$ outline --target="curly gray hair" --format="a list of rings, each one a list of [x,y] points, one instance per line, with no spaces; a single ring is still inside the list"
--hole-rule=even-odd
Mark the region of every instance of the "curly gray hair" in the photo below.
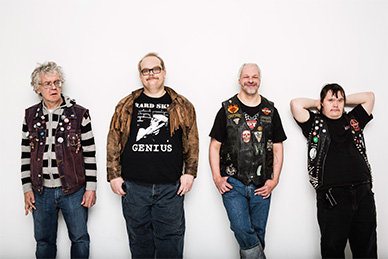
[[[40,75],[53,74],[58,74],[63,84],[65,81],[65,76],[63,71],[61,67],[59,66],[54,62],[49,61],[42,64],[37,63],[39,64],[38,65],[34,70],[31,75],[31,83],[30,83],[33,88],[34,91],[36,92],[39,87],[40,81]]]

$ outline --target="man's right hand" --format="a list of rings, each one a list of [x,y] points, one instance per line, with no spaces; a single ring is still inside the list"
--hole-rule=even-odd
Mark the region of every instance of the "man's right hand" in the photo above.
[[[114,193],[119,195],[121,196],[125,196],[126,194],[126,192],[122,189],[122,185],[124,182],[123,178],[121,177],[117,177],[117,178],[110,180],[110,184],[111,188]]]
[[[223,194],[233,189],[233,186],[228,183],[227,181],[228,177],[221,177],[221,176],[214,179],[213,179],[216,186],[220,193],[221,194]]]
[[[34,206],[35,200],[33,191],[32,190],[25,193],[24,192],[25,208],[25,215],[28,215],[28,212],[33,212],[33,209],[36,210],[36,207]]]

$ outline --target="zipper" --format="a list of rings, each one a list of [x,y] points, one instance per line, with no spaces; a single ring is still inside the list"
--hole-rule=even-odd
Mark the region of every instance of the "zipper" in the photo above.
[[[52,122],[53,117],[54,109],[52,112],[48,111],[49,120],[48,118],[49,123],[47,124],[46,125],[46,129],[48,132],[46,141],[48,145],[48,168],[50,179],[50,180],[54,180],[52,170],[52,138],[53,138],[52,134],[52,130],[53,120]]]

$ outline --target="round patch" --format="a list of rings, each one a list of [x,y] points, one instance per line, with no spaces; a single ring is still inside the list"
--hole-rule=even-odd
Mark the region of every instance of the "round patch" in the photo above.
[[[309,152],[309,156],[311,159],[315,159],[316,155],[317,155],[317,151],[315,147],[311,148]]]

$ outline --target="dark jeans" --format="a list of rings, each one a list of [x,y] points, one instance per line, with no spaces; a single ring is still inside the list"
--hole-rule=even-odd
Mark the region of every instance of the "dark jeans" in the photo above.
[[[57,237],[58,215],[59,209],[61,209],[68,231],[71,242],[71,258],[89,258],[89,244],[90,242],[87,227],[88,210],[81,205],[82,199],[85,192],[85,187],[75,193],[68,195],[63,195],[62,188],[44,188],[42,195],[34,191],[36,210],[33,211],[34,229],[35,238],[37,243],[36,250],[36,258],[55,258],[57,250],[56,241]]]
[[[269,210],[270,204],[270,197],[266,199],[258,195],[254,195],[254,191],[259,187],[252,184],[246,186],[240,181],[232,177],[228,177],[228,181],[234,188],[222,195],[224,205],[230,222],[230,226],[233,231],[241,249],[244,250],[248,250],[260,245],[263,249],[265,245],[265,233]]]
[[[126,222],[132,258],[183,258],[183,250],[185,227],[185,221],[183,203],[185,197],[177,195],[179,184],[150,184],[136,183],[132,181],[125,181],[122,186],[126,192],[126,196],[122,200],[123,213]]]
[[[344,258],[344,251],[348,238],[353,258],[377,258],[376,229],[377,225],[376,220],[376,210],[374,196],[369,183],[360,185],[338,188],[331,188],[332,197],[335,201],[336,205],[330,209],[330,202],[325,198],[331,194],[325,191],[317,193],[318,222],[320,227],[321,235],[321,252],[322,258]]]

